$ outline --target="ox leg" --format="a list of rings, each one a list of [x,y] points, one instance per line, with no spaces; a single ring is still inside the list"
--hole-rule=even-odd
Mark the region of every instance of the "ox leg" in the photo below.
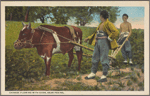
[[[50,74],[50,68],[51,60],[51,56],[46,56],[45,64],[46,66],[46,73],[45,71],[46,76],[49,76]]]
[[[77,56],[78,60],[78,69],[80,72],[80,66],[82,58],[82,49],[81,47],[80,51],[76,51]]]
[[[45,64],[45,75],[48,76],[50,75],[50,67],[51,57],[47,57],[47,55],[44,59],[43,57]]]
[[[50,67],[52,54],[47,55],[46,53],[43,55],[40,56],[44,59],[45,65],[45,70],[46,68],[45,75],[48,76],[50,75]]]
[[[69,58],[68,67],[71,67],[71,64],[74,57],[73,54],[73,49],[72,49],[68,52]]]

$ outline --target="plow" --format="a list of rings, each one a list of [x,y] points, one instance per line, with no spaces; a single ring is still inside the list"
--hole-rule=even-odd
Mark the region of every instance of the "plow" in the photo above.
[[[117,63],[116,58],[116,57],[118,53],[124,45],[126,43],[126,39],[125,39],[122,44],[118,46],[119,47],[114,50],[111,50],[111,54],[109,55],[108,55],[110,62],[109,60],[110,68],[111,69],[120,69],[120,63],[119,66],[114,67],[112,66],[116,61]],[[95,49],[89,48],[86,46],[84,46],[75,42],[70,41],[70,43],[74,44],[81,47],[90,51],[95,51],[93,50]],[[119,37],[119,39],[117,40],[117,44],[118,43],[123,39],[125,35],[123,34],[122,33]],[[91,57],[92,57],[92,54],[89,54],[83,53],[82,56]],[[76,54],[75,51],[74,54]]]

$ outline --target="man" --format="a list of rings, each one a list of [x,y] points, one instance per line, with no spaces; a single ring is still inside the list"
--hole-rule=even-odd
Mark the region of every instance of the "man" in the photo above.
[[[127,64],[128,63],[127,60],[127,53],[129,58],[129,64],[132,64],[132,58],[131,49],[131,45],[129,40],[129,36],[130,37],[132,32],[132,28],[131,23],[127,22],[128,16],[127,14],[123,14],[122,18],[124,22],[121,24],[120,25],[120,35],[123,34],[127,34],[126,37],[118,44],[122,44],[125,39],[126,41],[126,42],[122,48],[121,50],[123,58],[126,60],[122,62],[126,63],[124,64]]]
[[[114,23],[111,23],[108,19],[109,16],[107,11],[104,11],[100,12],[100,18],[101,22],[97,28],[95,33],[94,33],[90,36],[85,39],[84,41],[87,42],[89,39],[89,43],[92,45],[95,45],[93,54],[92,59],[92,64],[91,73],[86,77],[84,78],[87,79],[94,79],[96,74],[99,61],[101,61],[101,62],[103,69],[103,74],[99,80],[97,81],[100,82],[106,82],[107,80],[106,75],[107,77],[109,66],[109,61],[108,56],[109,50],[110,48],[114,50],[115,49],[118,47],[116,40],[117,35],[118,37],[119,32],[113,24]]]

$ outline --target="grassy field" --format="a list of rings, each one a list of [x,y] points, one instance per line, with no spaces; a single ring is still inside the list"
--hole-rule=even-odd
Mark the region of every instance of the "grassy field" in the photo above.
[[[74,55],[74,60],[73,60],[71,68],[68,68],[67,66],[69,58],[68,59],[68,54],[62,55],[64,54],[57,54],[53,55],[51,63],[51,68],[50,72],[51,74],[48,78],[43,75],[45,71],[45,65],[43,59],[37,54],[37,50],[35,48],[25,49],[16,50],[13,46],[13,42],[14,42],[18,39],[19,33],[23,26],[22,27],[22,22],[8,21],[6,21],[5,34],[5,45],[6,51],[5,58],[6,56],[5,73],[6,73],[5,78],[5,89],[8,90],[45,90],[46,86],[45,88],[39,87],[37,89],[36,85],[34,88],[30,87],[24,87],[26,83],[27,84],[31,84],[35,81],[40,81],[57,79],[66,78],[64,79],[76,78],[77,76],[90,73],[91,69],[91,57],[83,57],[83,59],[81,63],[81,70],[80,72],[77,70],[78,64],[76,55]],[[131,37],[130,37],[132,48],[133,60],[134,64],[138,65],[139,68],[144,65],[144,30],[140,30],[134,29],[132,30],[133,32]],[[52,89],[49,90],[62,90],[62,86],[67,85],[68,83],[68,88],[65,89],[68,90],[101,90],[101,89],[95,86],[93,87],[82,84],[80,84],[81,82],[73,84],[71,82],[65,83],[65,81],[63,85],[62,83],[60,88]],[[92,34],[95,30],[95,28],[89,27],[80,27],[83,33],[83,37],[82,38],[83,40],[88,36]],[[121,52],[119,52],[117,56],[117,61],[115,64],[116,66],[120,64],[122,64],[123,58],[121,54]],[[31,27],[34,28],[38,27],[40,25],[49,25],[47,24],[31,23]],[[84,45],[94,49],[94,46],[88,44],[84,42],[81,44]],[[85,49],[83,49],[83,52],[87,54],[92,54],[92,52]],[[102,67],[100,63],[97,70],[102,70]],[[130,67],[128,66],[122,65],[121,68]],[[65,26],[63,25],[58,25],[52,24],[55,26]],[[142,82],[140,86],[144,86]],[[80,76],[78,79],[81,80]],[[115,87],[114,89],[111,90],[115,90]],[[130,81],[129,84],[130,86]]]

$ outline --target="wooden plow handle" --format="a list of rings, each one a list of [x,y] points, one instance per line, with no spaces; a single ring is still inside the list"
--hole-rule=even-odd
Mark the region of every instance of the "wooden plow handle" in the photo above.
[[[122,45],[116,49],[113,53],[112,55],[111,53],[111,57],[116,58],[116,56],[121,49],[125,43],[127,39],[128,38],[126,38]]]
[[[95,49],[89,48],[80,44],[73,41],[68,41],[71,43],[84,48],[91,51],[95,51],[93,50]]]

